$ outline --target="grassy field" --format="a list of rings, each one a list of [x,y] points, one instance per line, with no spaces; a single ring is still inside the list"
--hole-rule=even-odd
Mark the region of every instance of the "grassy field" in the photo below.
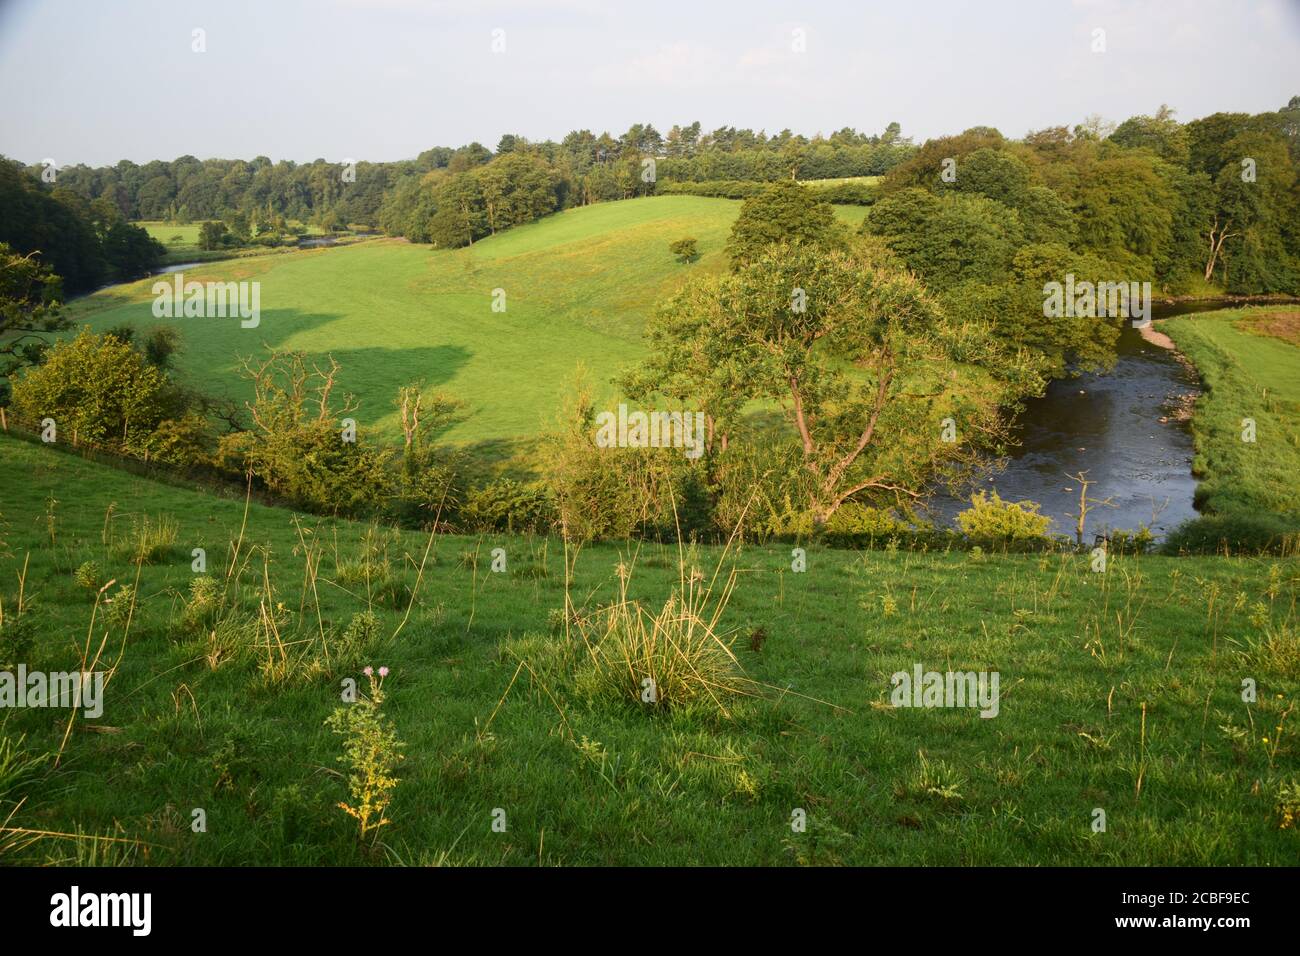
[[[182,377],[210,393],[246,397],[249,393],[237,376],[238,357],[256,354],[264,345],[300,349],[319,357],[331,352],[343,365],[342,386],[361,399],[358,422],[397,435],[396,392],[404,384],[422,379],[430,390],[445,390],[467,402],[465,419],[447,438],[460,443],[489,443],[531,436],[552,424],[579,366],[585,366],[599,397],[612,398],[611,376],[642,355],[641,335],[645,320],[664,295],[690,275],[724,269],[723,247],[740,203],[721,199],[674,196],[646,198],[569,210],[456,251],[439,251],[397,240],[276,257],[218,263],[185,271],[187,281],[257,280],[261,283],[261,324],[244,330],[237,320],[156,320],[151,313],[150,280],[112,288],[78,301],[69,310],[74,321],[99,331],[124,323],[146,328],[161,321],[176,321],[184,340],[178,366]],[[689,266],[678,265],[668,248],[670,242],[685,235],[697,238],[702,259]],[[862,208],[836,207],[845,222],[861,222]],[[506,312],[493,312],[493,289],[505,289]]]
[[[153,483],[52,449],[0,436],[1,668],[12,664],[14,635],[31,632],[36,646],[16,658],[47,670],[76,669],[102,645],[101,670],[113,665],[101,719],[68,721],[67,710],[7,710],[0,733],[20,757],[0,763],[0,862],[592,864],[1296,864],[1300,831],[1281,828],[1279,788],[1300,770],[1300,717],[1291,712],[1300,689],[1299,566],[1294,560],[1112,558],[1104,573],[1091,573],[1088,557],[808,550],[806,573],[791,573],[790,545],[685,552],[685,569],[735,571],[737,586],[720,620],[756,697],[653,709],[591,681],[577,638],[564,639],[564,549],[556,540],[437,538],[299,515]],[[323,724],[363,664],[389,667],[383,707],[406,746],[381,843],[367,850],[343,810],[342,741]],[[628,593],[655,613],[679,582],[678,550],[650,544],[588,547],[576,557],[570,594],[588,609],[617,595],[620,564],[632,567]],[[961,709],[891,707],[889,675],[921,664],[927,670],[998,671],[1002,690],[996,718]],[[192,548],[206,549],[208,577],[227,603],[214,619],[193,598]],[[494,250],[508,260],[535,239],[522,230]],[[382,252],[392,262],[428,255],[395,246]],[[1258,682],[1258,703],[1242,703],[1242,678]],[[505,549],[506,571],[489,570],[495,547]],[[195,808],[205,811],[207,832],[192,832]],[[806,831],[791,829],[794,811],[806,812]],[[493,831],[494,810],[504,811],[505,832]],[[371,607],[378,623],[354,622]]]
[[[167,262],[191,261],[186,256],[203,252],[199,247],[200,223],[179,224],[160,221],[140,221],[134,224],[145,229],[151,237],[163,244],[168,251]]]
[[[1300,341],[1300,315],[1295,306],[1269,306],[1190,315],[1163,322],[1160,326],[1195,365],[1207,389],[1196,406],[1192,424],[1196,453],[1194,469],[1201,480],[1197,493],[1198,505],[1220,513],[1273,513],[1300,518]],[[1243,441],[1244,419],[1254,420],[1254,441]]]
[[[803,185],[813,188],[821,188],[851,183],[866,185],[875,185],[882,180],[884,176],[858,176],[856,177],[844,177],[801,181]]]
[[[206,262],[252,255],[264,255],[269,251],[261,248],[202,250],[199,245],[200,223],[181,224],[162,221],[141,221],[133,223],[144,228],[150,236],[162,243],[167,251],[163,261],[164,265],[194,262]],[[307,235],[321,234],[322,230],[317,227],[307,226]]]

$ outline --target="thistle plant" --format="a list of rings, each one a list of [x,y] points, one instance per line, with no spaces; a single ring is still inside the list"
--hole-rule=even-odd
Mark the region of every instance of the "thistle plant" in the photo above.
[[[397,764],[404,758],[400,751],[406,746],[397,736],[391,722],[380,710],[385,696],[381,686],[388,673],[388,667],[379,667],[377,679],[373,668],[368,666],[363,671],[369,682],[370,693],[356,702],[338,707],[325,721],[331,730],[344,738],[344,754],[337,759],[349,767],[348,782],[352,803],[341,801],[337,806],[358,822],[360,840],[375,839],[380,828],[390,823],[386,813],[398,781],[394,774]]]

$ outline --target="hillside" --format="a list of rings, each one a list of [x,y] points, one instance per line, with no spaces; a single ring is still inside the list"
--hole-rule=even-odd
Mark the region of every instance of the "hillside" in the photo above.
[[[302,515],[168,487],[0,434],[0,590],[15,635],[35,634],[28,665],[50,671],[74,669],[104,640],[101,669],[113,666],[100,718],[67,720],[36,708],[13,711],[4,729],[23,755],[63,752],[58,766],[34,766],[11,796],[28,798],[9,825],[62,834],[0,848],[0,862],[69,862],[242,865],[382,862],[595,865],[624,864],[1281,865],[1295,862],[1294,830],[1278,829],[1275,794],[1296,759],[1292,733],[1260,745],[1296,697],[1294,662],[1263,637],[1293,629],[1297,569],[1263,559],[1113,557],[1110,574],[1090,573],[1088,556],[834,551],[809,545],[807,573],[791,573],[789,546],[686,549],[686,568],[737,570],[737,588],[717,625],[759,691],[721,713],[699,704],[653,714],[590,683],[556,615],[566,604],[562,543],[521,537],[437,537]],[[341,743],[323,723],[339,702],[339,682],[367,665],[389,667],[385,707],[406,747],[381,857],[358,848],[354,824],[336,806],[347,793],[337,771]],[[675,546],[594,544],[575,557],[571,598],[590,609],[616,598],[620,568],[632,567],[629,595],[654,613],[680,583]],[[974,709],[890,707],[891,675],[919,666],[1000,672],[999,717],[983,720]],[[1258,712],[1242,712],[1241,675],[1259,680]],[[205,809],[207,835],[191,835],[192,808]],[[207,577],[192,572],[192,548],[206,549]],[[807,809],[807,833],[791,832],[792,808]],[[509,558],[503,574],[488,571],[494,547]],[[492,832],[490,811],[508,813],[508,832]],[[1098,807],[1108,815],[1108,832],[1093,832]]]
[[[184,337],[178,368],[183,378],[208,393],[244,397],[248,394],[237,374],[240,356],[251,356],[265,345],[333,356],[343,365],[342,386],[360,399],[359,424],[398,433],[393,401],[399,386],[420,379],[467,402],[466,417],[447,437],[454,442],[474,443],[525,438],[552,422],[579,364],[586,367],[599,396],[613,398],[608,378],[640,355],[642,325],[657,301],[688,276],[724,268],[723,243],[741,204],[730,200],[665,195],[568,210],[456,251],[445,251],[394,240],[377,240],[348,247],[207,264],[184,271],[186,281],[260,281],[261,325],[246,330],[234,319],[157,320],[151,313],[153,279],[107,289],[72,304],[73,321],[99,331],[126,323],[145,329],[159,322],[173,321]],[[687,235],[698,239],[702,259],[689,266],[678,265],[667,249],[670,242]],[[860,223],[864,208],[836,207],[846,222]],[[506,311],[492,311],[493,289],[505,289]]]

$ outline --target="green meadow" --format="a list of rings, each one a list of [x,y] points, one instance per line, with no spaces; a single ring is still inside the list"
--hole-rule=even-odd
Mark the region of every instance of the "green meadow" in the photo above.
[[[188,261],[185,257],[191,254],[200,254],[206,252],[199,249],[199,236],[201,223],[188,223],[184,224],[161,221],[140,221],[135,224],[144,228],[152,238],[163,244],[167,250],[167,262]]]
[[[346,247],[212,263],[184,271],[185,281],[260,281],[261,322],[256,329],[243,329],[237,320],[158,320],[151,313],[153,279],[111,288],[76,301],[69,310],[74,323],[100,331],[127,323],[143,330],[166,321],[180,329],[183,349],[176,364],[183,379],[211,394],[245,398],[251,394],[238,375],[240,358],[255,355],[265,346],[302,350],[318,360],[331,353],[343,366],[340,385],[360,399],[358,422],[390,438],[399,434],[394,402],[399,386],[422,380],[430,391],[445,391],[466,403],[463,419],[446,437],[454,443],[487,444],[530,438],[551,425],[581,366],[599,398],[613,399],[609,377],[642,355],[641,328],[657,302],[690,275],[725,268],[724,247],[739,201],[664,195],[563,211],[459,250],[435,250],[397,240],[370,241]],[[690,265],[678,265],[668,244],[684,235],[697,238],[702,258]],[[836,207],[840,219],[855,226],[866,212],[862,207]],[[505,311],[492,311],[495,289],[505,290]]]
[[[1297,861],[1297,830],[1282,825],[1295,804],[1300,658],[1297,654],[1297,562],[1252,558],[1112,558],[1104,574],[1091,571],[1089,556],[808,549],[806,571],[794,573],[790,545],[685,548],[652,543],[590,546],[574,554],[556,539],[437,537],[303,515],[153,482],[38,444],[0,436],[0,589],[6,621],[0,659],[27,633],[30,669],[108,671],[102,717],[69,719],[67,710],[9,709],[3,725],[1,860],[134,864],[885,864],[1282,865]],[[622,576],[630,599],[654,615],[682,585],[711,589],[718,637],[731,646],[746,689],[734,698],[655,707],[591,679],[587,647],[569,621],[617,598]],[[349,800],[340,739],[324,723],[364,665],[388,667],[383,708],[404,748],[386,824],[365,841],[339,804]],[[999,672],[999,713],[985,720],[975,709],[891,707],[891,674],[923,668]],[[1242,702],[1244,679],[1255,682],[1258,703]],[[206,551],[206,575],[193,571],[194,548]]]
[[[266,250],[253,247],[232,250],[228,249],[206,250],[200,248],[199,241],[201,222],[183,224],[164,221],[141,220],[133,224],[143,228],[153,238],[162,243],[167,251],[162,260],[164,264],[176,264],[192,262],[203,262],[262,255],[267,254]],[[307,234],[318,234],[322,231],[317,227],[306,226]],[[281,253],[291,249],[280,249]]]
[[[1199,506],[1224,514],[1273,514],[1300,519],[1300,362],[1300,314],[1294,305],[1237,309],[1185,316],[1160,324],[1195,366],[1206,388],[1191,419],[1196,451],[1194,470],[1201,480],[1197,493]]]
[[[794,542],[690,547],[651,541],[573,545],[558,538],[429,534],[266,507],[232,489],[149,479],[28,440],[0,434],[0,667],[106,673],[103,715],[93,719],[61,709],[6,708],[0,737],[0,862],[85,864],[758,865],[1287,865],[1297,861],[1300,565],[1294,558],[1111,556],[1100,572],[1089,553],[1009,554],[900,542],[865,552]],[[362,423],[390,442],[400,437],[393,401],[400,386],[417,380],[467,403],[448,440],[500,455],[549,427],[579,373],[603,401],[617,400],[609,377],[644,354],[642,327],[654,307],[691,274],[720,272],[737,201],[668,195],[573,209],[451,252],[389,239],[210,263],[185,270],[186,281],[259,281],[261,324],[249,330],[235,319],[155,320],[149,280],[104,290],[69,305],[74,322],[98,330],[173,321],[182,337],[178,377],[209,394],[248,398],[238,362],[270,345],[338,359]],[[1298,379],[1293,312],[1273,309],[1199,314],[1163,324],[1207,382],[1193,422],[1204,504],[1216,511],[1296,513]],[[362,712],[343,699],[366,668],[386,668],[381,691],[394,784],[379,827],[360,834],[345,746],[326,719]],[[707,640],[685,657],[702,669],[647,702],[635,667],[611,671],[601,627],[619,619],[701,627]],[[891,677],[916,669],[999,676],[998,707],[896,707]],[[692,235],[702,258],[679,265],[667,245]],[[1257,442],[1240,442],[1241,418],[1256,420]],[[842,222],[859,223],[862,207],[837,207]]]

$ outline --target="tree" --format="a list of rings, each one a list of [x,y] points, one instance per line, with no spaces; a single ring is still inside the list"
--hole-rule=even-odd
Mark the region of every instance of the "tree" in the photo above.
[[[18,255],[36,254],[41,262],[62,279],[64,292],[72,293],[93,289],[103,282],[106,269],[99,237],[90,220],[90,204],[81,196],[61,186],[51,189],[18,164],[0,157],[0,241]]]
[[[1084,247],[1114,258],[1120,258],[1126,252],[1151,261],[1166,255],[1172,239],[1172,213],[1175,203],[1168,184],[1159,172],[1159,160],[1144,152],[1121,150],[1094,162],[1083,172],[1077,201],[1080,242]]]
[[[1123,317],[1105,315],[1101,309],[1090,315],[1065,314],[1045,315],[1044,290],[1048,282],[1064,282],[1066,275],[1074,275],[1077,282],[1113,282],[1124,273],[1121,266],[1093,254],[1076,252],[1060,244],[1027,245],[1017,251],[1004,274],[981,281],[974,279],[956,284],[940,295],[940,301],[950,318],[987,329],[1010,350],[1023,350],[1032,360],[1037,383],[1027,377],[1024,390],[1035,394],[1047,379],[1063,377],[1082,370],[1103,371],[1111,367],[1116,359],[1115,347]]]
[[[216,250],[224,247],[228,233],[225,223],[218,221],[206,221],[200,226],[199,241],[199,248],[205,250]]]
[[[616,379],[616,384],[634,400],[647,401],[657,394],[701,411],[705,417],[707,454],[725,450],[746,400],[744,367],[726,337],[733,316],[724,308],[715,280],[689,282],[658,307],[646,327],[648,358]]]
[[[953,185],[959,191],[979,194],[1013,208],[1017,208],[1024,203],[1030,184],[1030,172],[1026,162],[1001,149],[982,147],[968,154],[960,164],[957,177]]]
[[[698,355],[697,371],[706,363],[727,369],[732,403],[755,400],[779,402],[802,457],[802,491],[813,519],[821,525],[848,500],[913,501],[942,470],[971,460],[974,451],[999,439],[1004,425],[999,409],[1022,379],[1022,359],[1001,349],[991,337],[950,322],[913,276],[876,258],[867,246],[827,250],[803,244],[773,245],[732,275],[701,281],[669,303],[668,322],[659,328],[678,353]],[[966,443],[944,442],[941,421],[946,416],[961,422]],[[661,388],[688,386],[693,374],[664,379]],[[698,385],[716,389],[721,379],[697,374]]]
[[[1282,243],[1282,230],[1290,224],[1295,208],[1293,193],[1297,177],[1285,142],[1279,133],[1249,129],[1230,139],[1223,147],[1224,164],[1215,177],[1214,208],[1207,232],[1207,252],[1204,276],[1208,282],[1226,255],[1232,255],[1235,263],[1232,277],[1225,276],[1225,283],[1234,282],[1237,290],[1288,291],[1295,288],[1296,276]]]
[[[477,178],[469,173],[448,177],[436,190],[435,199],[437,211],[429,223],[429,239],[435,245],[442,248],[455,248],[470,244],[488,233],[487,218],[483,197]]]
[[[679,264],[688,264],[697,260],[699,256],[696,238],[686,237],[670,243],[669,250],[676,258]]]
[[[1110,141],[1128,148],[1140,148],[1149,150],[1167,161],[1177,165],[1186,166],[1190,155],[1190,142],[1187,130],[1174,119],[1174,111],[1163,104],[1154,116],[1134,116],[1120,124],[1109,137]]]
[[[497,230],[532,221],[555,210],[557,203],[551,174],[544,161],[537,157],[519,153],[507,153],[475,171],[474,176],[478,184],[489,231],[494,234]]]
[[[790,243],[825,246],[841,245],[845,237],[835,219],[832,207],[819,199],[813,191],[795,182],[779,181],[770,184],[758,195],[745,200],[729,237],[726,248],[734,269],[739,269],[762,254],[766,247],[775,243]]]
[[[863,232],[879,236],[933,291],[943,291],[964,282],[996,282],[1004,279],[1016,249],[1024,243],[1023,231],[1016,213],[1002,204],[980,195],[955,193],[939,196],[918,188],[908,188],[883,198],[872,207],[861,228]]]
[[[145,229],[118,220],[107,229],[102,239],[103,255],[115,278],[122,282],[145,275],[158,264],[166,253],[166,247],[151,237]]]
[[[0,407],[8,405],[10,396],[10,379],[21,367],[37,364],[48,346],[45,334],[67,329],[70,323],[61,312],[62,300],[61,282],[34,254],[18,255],[5,243],[0,243]]]
[[[270,490],[302,505],[329,513],[349,513],[384,502],[389,496],[393,476],[388,466],[390,455],[386,450],[367,448],[357,433],[355,442],[343,440],[343,419],[358,406],[351,395],[335,400],[341,366],[330,356],[328,368],[309,361],[303,352],[272,350],[261,361],[244,360],[242,372],[252,385],[254,399],[245,403],[253,424],[249,430],[223,436],[219,449],[220,461],[232,470],[257,476]]]

